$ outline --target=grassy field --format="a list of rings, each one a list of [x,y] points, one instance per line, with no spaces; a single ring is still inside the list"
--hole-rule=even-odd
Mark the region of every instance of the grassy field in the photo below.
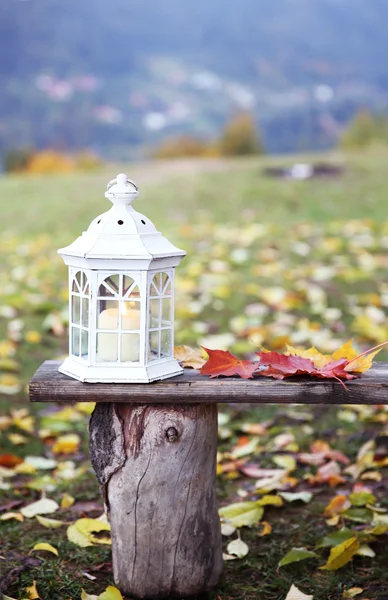
[[[97,486],[87,458],[86,416],[81,408],[63,413],[28,407],[25,385],[43,359],[59,357],[66,352],[66,271],[55,249],[74,240],[96,215],[110,208],[103,195],[107,181],[122,169],[138,182],[142,194],[134,207],[148,216],[166,236],[189,252],[177,277],[177,343],[204,343],[215,348],[230,348],[243,355],[262,345],[282,351],[286,343],[306,347],[313,344],[328,353],[352,337],[360,349],[388,340],[388,222],[386,207],[388,153],[381,150],[362,155],[323,157],[345,167],[344,176],[334,180],[280,181],[264,177],[263,168],[269,164],[302,161],[307,157],[226,161],[191,161],[110,167],[99,173],[40,177],[5,176],[0,181],[1,212],[0,333],[0,501],[0,512],[20,511],[20,507],[44,494],[60,502],[65,492],[73,496],[76,504],[51,515],[67,524],[82,516],[98,516],[101,509]],[[220,427],[219,500],[223,504],[257,497],[255,482],[239,470],[239,458],[257,466],[274,468],[289,458],[287,490],[313,492],[312,501],[265,507],[265,520],[272,525],[272,533],[260,538],[262,525],[241,528],[241,536],[250,548],[246,557],[225,563],[224,578],[209,600],[284,600],[292,582],[317,600],[347,598],[346,589],[360,587],[359,600],[388,598],[387,533],[369,538],[375,556],[357,556],[339,571],[320,571],[329,551],[317,548],[324,537],[344,526],[359,537],[377,513],[373,504],[355,519],[344,512],[337,524],[328,525],[322,511],[337,492],[346,495],[356,486],[368,486],[382,509],[387,509],[386,444],[388,413],[382,406],[363,410],[321,407],[241,409],[231,407],[224,410]],[[34,519],[11,520],[0,521],[0,582],[8,574],[3,592],[19,600],[27,597],[26,587],[36,580],[41,600],[79,600],[82,588],[97,595],[112,581],[109,547],[78,548],[67,539],[65,525],[60,529],[46,529]],[[317,441],[345,454],[354,470],[335,460],[343,481],[332,488],[328,479],[311,484],[310,479],[320,474],[317,465],[299,463],[297,452],[317,453],[312,444]],[[33,554],[43,562],[10,577],[9,569],[20,567],[34,544],[40,541],[53,543],[60,555]],[[56,460],[56,465],[46,470],[6,465],[5,452],[21,460],[31,455]],[[278,561],[294,546],[317,551],[317,558],[278,568]],[[56,443],[68,434],[77,436],[74,444],[56,451]],[[359,449],[369,442],[366,464]]]

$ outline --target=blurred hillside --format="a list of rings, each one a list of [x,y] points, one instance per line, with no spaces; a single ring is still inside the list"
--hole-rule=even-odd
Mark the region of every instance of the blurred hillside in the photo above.
[[[207,138],[217,135],[221,127],[235,110],[248,110],[253,112],[260,126],[267,150],[276,152],[328,147],[336,142],[342,126],[360,105],[383,111],[388,105],[388,75],[386,71],[388,6],[386,0],[271,0],[214,0],[210,2],[181,1],[75,0],[1,0],[0,5],[0,151],[25,144],[41,147],[52,146],[69,149],[89,147],[106,156],[117,157],[136,156],[162,138],[184,132]]]

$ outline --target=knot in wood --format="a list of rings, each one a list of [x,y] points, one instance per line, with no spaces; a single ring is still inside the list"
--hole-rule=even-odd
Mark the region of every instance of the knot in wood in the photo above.
[[[169,427],[166,431],[166,437],[169,443],[170,442],[174,442],[178,440],[179,436],[178,432],[175,427]]]

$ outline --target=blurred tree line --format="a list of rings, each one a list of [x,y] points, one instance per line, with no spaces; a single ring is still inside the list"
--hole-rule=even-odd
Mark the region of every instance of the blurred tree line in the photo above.
[[[264,153],[264,147],[257,127],[253,115],[247,112],[242,112],[236,114],[227,122],[218,139],[209,141],[205,141],[191,136],[181,136],[165,139],[152,153],[153,158],[163,159],[194,156],[198,157],[241,156]]]
[[[358,111],[345,128],[340,139],[340,147],[348,150],[365,148],[371,145],[382,144],[388,144],[388,117],[382,113],[373,113],[365,107]]]

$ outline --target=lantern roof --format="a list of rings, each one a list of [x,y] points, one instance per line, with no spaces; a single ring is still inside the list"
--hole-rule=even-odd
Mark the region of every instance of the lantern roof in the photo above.
[[[108,211],[96,217],[85,231],[70,245],[57,251],[68,264],[72,264],[72,257],[82,259],[92,263],[107,259],[134,260],[141,259],[147,263],[160,259],[170,259],[171,266],[177,265],[186,253],[172,244],[158,231],[150,220],[132,207],[132,202],[140,195],[136,183],[129,179],[126,174],[120,174],[109,182],[104,196],[111,201],[113,205]],[[101,264],[94,265],[97,269]]]

